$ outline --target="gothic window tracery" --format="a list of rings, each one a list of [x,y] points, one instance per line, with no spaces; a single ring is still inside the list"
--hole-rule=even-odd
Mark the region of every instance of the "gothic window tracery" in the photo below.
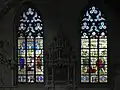
[[[93,6],[92,7],[88,9],[85,13],[81,22],[81,83],[107,83],[108,81],[108,69],[107,71],[108,66],[107,59],[108,61],[107,54],[107,22],[105,18],[103,13],[97,7]]]
[[[18,39],[17,46],[17,52],[18,68],[18,77],[17,79],[18,83],[33,83],[38,82],[36,83],[44,82],[44,67],[43,58],[44,60],[43,51],[44,51],[43,48],[43,24],[41,18],[41,17],[37,11],[33,8],[28,8],[21,14],[20,19],[20,20],[17,33],[17,41]]]

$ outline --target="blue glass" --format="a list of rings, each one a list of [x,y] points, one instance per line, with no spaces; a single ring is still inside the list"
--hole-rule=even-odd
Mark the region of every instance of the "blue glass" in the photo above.
[[[26,49],[26,42],[25,41],[21,44],[23,44],[23,49]]]
[[[40,49],[40,48],[37,42],[35,42],[35,49]]]
[[[20,58],[20,68],[23,69],[24,67],[24,58]]]
[[[43,79],[43,77],[39,76],[41,77],[37,77],[37,79],[38,81],[42,81]]]

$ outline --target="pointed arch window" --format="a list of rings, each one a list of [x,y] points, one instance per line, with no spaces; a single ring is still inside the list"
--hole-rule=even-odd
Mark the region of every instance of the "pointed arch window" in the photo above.
[[[26,83],[24,82],[31,83],[39,82],[37,83],[44,82],[44,68],[43,57],[44,59],[43,52],[43,25],[40,14],[33,8],[28,8],[23,12],[22,13],[20,17],[20,22],[18,26],[17,37],[18,42],[17,43],[17,52],[18,68],[18,74],[17,72],[18,76],[18,83]]]
[[[104,15],[99,9],[94,6],[91,6],[93,7],[87,9],[82,19],[81,24],[81,83],[107,83],[108,81],[108,74],[107,76],[108,71],[107,68],[108,66],[107,59],[108,61],[107,54],[108,56],[107,51],[107,22]]]

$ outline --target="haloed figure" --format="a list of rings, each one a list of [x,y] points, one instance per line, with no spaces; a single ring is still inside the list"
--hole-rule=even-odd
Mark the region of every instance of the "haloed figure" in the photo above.
[[[42,67],[41,69],[42,63],[42,59],[39,55],[37,58],[37,62],[36,60],[37,64],[37,69],[40,69],[42,72]]]
[[[105,71],[104,68],[105,70],[105,61],[101,59],[99,59],[96,63],[96,64],[98,67],[101,73]]]

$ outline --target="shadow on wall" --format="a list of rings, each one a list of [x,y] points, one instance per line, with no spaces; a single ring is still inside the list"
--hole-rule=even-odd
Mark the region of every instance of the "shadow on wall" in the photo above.
[[[14,60],[13,62],[11,58],[12,54],[11,56],[11,50],[12,46],[9,41],[5,40],[0,40],[0,88],[2,86],[11,85],[11,83],[7,81],[10,80],[10,82],[12,78],[10,77],[12,77],[11,72],[12,69],[15,69],[16,65],[16,63]]]

